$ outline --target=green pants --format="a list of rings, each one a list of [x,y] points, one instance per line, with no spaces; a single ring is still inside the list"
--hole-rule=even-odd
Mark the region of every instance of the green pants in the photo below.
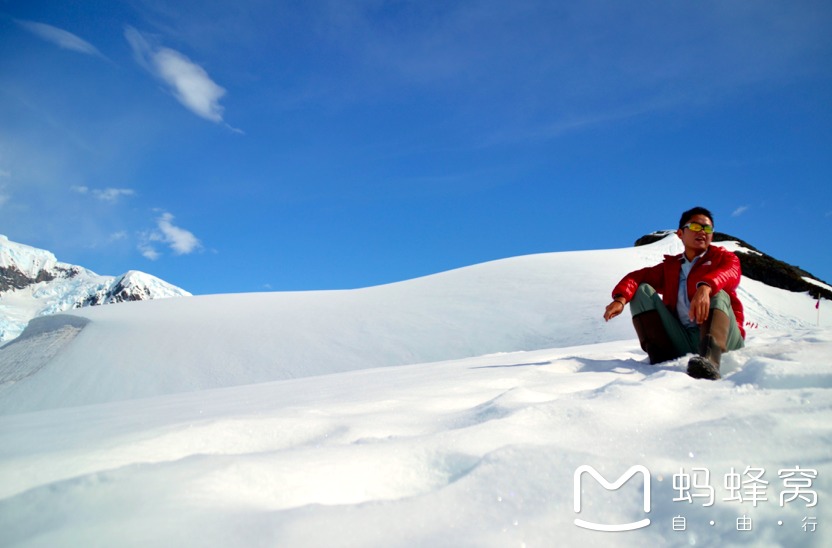
[[[675,311],[669,310],[653,287],[648,284],[641,284],[630,303],[630,311],[633,316],[652,310],[656,310],[670,339],[680,356],[690,353],[698,353],[700,344],[700,326],[687,327],[682,324]],[[730,326],[726,345],[728,351],[740,349],[745,345],[736,321],[736,317],[731,307],[730,298],[725,291],[720,291],[711,297],[710,306],[712,311],[719,310],[725,313],[730,319]]]

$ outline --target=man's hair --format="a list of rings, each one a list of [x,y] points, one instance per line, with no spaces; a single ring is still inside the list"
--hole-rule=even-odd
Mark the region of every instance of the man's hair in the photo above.
[[[711,212],[707,209],[703,207],[698,206],[684,212],[681,216],[679,224],[680,229],[684,227],[690,220],[693,216],[698,215],[703,215],[709,218],[712,224],[714,222],[714,218]]]

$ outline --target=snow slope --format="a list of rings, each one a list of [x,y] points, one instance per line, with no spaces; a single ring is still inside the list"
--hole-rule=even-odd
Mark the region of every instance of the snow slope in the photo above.
[[[0,350],[0,413],[27,411],[262,382],[359,369],[446,360],[493,353],[559,347],[632,338],[632,327],[626,319],[605,324],[601,317],[612,287],[624,272],[658,261],[664,253],[679,251],[678,239],[673,236],[649,246],[614,250],[543,254],[502,260],[394,284],[357,290],[205,296],[179,300],[159,300],[85,309],[31,322],[32,332]],[[758,297],[762,284],[745,279],[740,296],[748,307],[747,319],[765,328],[788,328],[815,324],[813,302],[808,296],[770,290]],[[77,325],[77,317],[87,320],[84,330],[69,338],[61,329],[63,320]],[[27,381],[10,384],[3,377],[4,365],[23,374]],[[26,368],[39,370],[47,364],[53,374],[25,375]],[[53,331],[62,334],[58,343],[49,341]],[[67,345],[59,352],[54,350],[57,344]]]
[[[7,378],[0,394],[5,415],[0,417],[0,544],[12,546],[144,545],[182,546],[828,546],[832,540],[832,369],[832,328],[822,302],[819,328],[813,300],[743,279],[742,293],[751,326],[746,349],[725,355],[722,382],[699,381],[686,377],[684,358],[656,367],[648,365],[624,317],[605,324],[601,316],[613,284],[627,270],[654,262],[677,244],[671,238],[644,248],[540,255],[489,263],[407,282],[354,291],[200,297],[87,309],[33,322],[20,338],[0,349],[0,369]],[[617,491],[584,484],[582,512],[574,512],[575,471],[588,464],[612,482],[635,464],[647,467],[651,477],[652,511],[642,511],[643,487],[631,479]],[[645,518],[651,525],[631,532],[605,533],[577,528],[575,517],[613,525]],[[695,474],[692,502],[674,501],[683,473]],[[790,500],[788,473],[811,482]],[[727,490],[723,479],[734,472],[743,483],[739,493]],[[755,498],[752,494],[755,469],[765,470]],[[686,530],[673,530],[673,518],[686,518]],[[754,522],[751,531],[738,530],[738,518]]]

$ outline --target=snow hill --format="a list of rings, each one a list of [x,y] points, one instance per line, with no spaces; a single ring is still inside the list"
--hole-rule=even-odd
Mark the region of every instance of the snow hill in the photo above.
[[[19,335],[31,319],[82,307],[133,301],[185,296],[189,293],[148,274],[136,271],[130,271],[120,276],[102,276],[82,267],[59,262],[51,252],[12,242],[6,236],[0,235],[0,343],[13,339]]]
[[[824,299],[817,310],[814,299],[743,278],[740,294],[748,322],[747,348],[725,355],[721,382],[692,380],[684,373],[686,358],[649,366],[625,317],[605,323],[601,317],[613,285],[626,272],[680,251],[678,239],[670,237],[644,247],[536,255],[502,260],[399,283],[357,290],[191,297],[81,309],[33,320],[21,336],[0,350],[0,545],[38,546],[117,545],[284,546],[828,546],[832,540],[832,369],[832,316]],[[586,465],[612,483],[636,464],[648,468],[651,490],[632,479],[616,490],[575,474]],[[632,532],[604,533],[575,526],[575,518],[611,525],[650,519],[650,525]],[[645,492],[653,492],[649,513],[641,506]]]

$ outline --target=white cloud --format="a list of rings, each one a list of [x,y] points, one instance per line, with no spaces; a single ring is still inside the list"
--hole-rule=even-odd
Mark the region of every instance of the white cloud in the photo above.
[[[151,260],[156,260],[162,256],[154,244],[159,243],[167,245],[175,255],[186,255],[202,249],[202,245],[199,239],[191,232],[174,224],[174,216],[167,212],[162,212],[161,216],[156,220],[157,229],[140,235],[139,250],[143,256]]]
[[[169,49],[163,48],[156,53],[154,57],[160,75],[174,90],[174,95],[181,103],[199,116],[215,122],[221,122],[223,109],[219,102],[220,98],[226,93],[224,89],[213,82],[203,68],[191,62],[188,58],[177,52]]]
[[[104,57],[96,47],[74,34],[62,29],[47,24],[30,21],[18,20],[18,24],[36,36],[61,48],[85,54]]]
[[[113,203],[123,196],[131,196],[135,195],[135,191],[131,189],[121,188],[89,189],[89,187],[82,185],[76,185],[71,187],[71,190],[77,193],[85,195],[90,194],[101,201]]]
[[[154,247],[146,243],[140,243],[138,247],[142,255],[146,258],[152,261],[159,259],[161,255]]]
[[[114,202],[123,196],[132,196],[136,193],[133,189],[115,188],[107,188],[102,190],[93,190],[93,194],[100,200],[108,202]]]
[[[184,106],[199,116],[217,123],[223,122],[223,108],[219,101],[225,95],[226,90],[214,82],[203,68],[184,55],[172,49],[152,46],[140,32],[130,26],[125,29],[125,37],[133,50],[134,57],[140,65],[165,83],[179,102]]]
[[[749,208],[749,206],[741,206],[739,207],[733,211],[731,215],[734,217],[737,217],[745,213]]]
[[[173,222],[174,216],[169,213],[163,213],[156,223],[163,236],[163,241],[168,244],[175,254],[179,255],[191,253],[201,248],[201,242],[189,231],[174,225]]]

